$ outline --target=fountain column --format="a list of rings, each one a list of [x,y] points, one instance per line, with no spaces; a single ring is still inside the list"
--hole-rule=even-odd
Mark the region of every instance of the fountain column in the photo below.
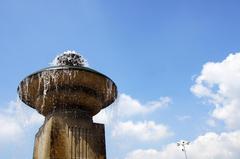
[[[45,116],[45,120],[35,137],[35,141],[33,159],[106,159],[104,124],[93,123],[92,118],[98,112],[112,103],[117,96],[117,87],[111,79],[104,75],[90,68],[84,67],[82,58],[78,54],[69,52],[63,54],[57,58],[57,65],[43,69],[28,76],[20,82],[18,89],[20,99],[29,106],[37,110],[41,114]]]

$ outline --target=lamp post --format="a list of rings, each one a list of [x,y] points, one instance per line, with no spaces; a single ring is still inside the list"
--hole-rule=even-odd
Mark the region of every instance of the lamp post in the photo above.
[[[178,142],[177,141],[177,146],[180,146],[182,151],[184,152],[185,156],[186,159],[188,159],[187,156],[186,150],[185,146],[191,144],[189,143],[191,142],[182,140]]]

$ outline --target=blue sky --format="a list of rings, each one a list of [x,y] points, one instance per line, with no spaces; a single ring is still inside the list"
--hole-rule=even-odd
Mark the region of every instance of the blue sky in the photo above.
[[[240,126],[233,121],[240,119],[240,106],[237,99],[240,88],[238,84],[240,72],[238,68],[240,24],[239,2],[232,0],[228,1],[206,0],[167,0],[139,1],[135,0],[107,1],[88,0],[50,1],[44,0],[36,2],[31,1],[1,0],[0,5],[0,42],[1,58],[0,67],[2,68],[0,82],[0,123],[11,122],[5,127],[14,132],[9,134],[0,129],[0,158],[10,159],[17,158],[27,159],[32,157],[32,153],[34,136],[41,124],[33,110],[16,101],[17,95],[16,90],[19,83],[24,77],[31,73],[47,66],[55,56],[67,50],[74,50],[81,53],[88,61],[91,67],[105,74],[114,80],[118,87],[120,98],[111,108],[105,111],[106,125],[107,154],[109,159],[137,159],[140,155],[147,159],[161,156],[167,159],[173,159],[168,154],[184,155],[174,145],[178,140],[185,139],[194,143],[189,146],[189,152],[193,157],[199,149],[198,145],[203,142],[200,137],[210,139],[225,138],[220,142],[235,145],[235,149],[225,149],[233,155],[226,158],[235,159],[240,152],[240,143],[231,143],[233,136],[240,136],[239,130]],[[132,130],[132,136],[123,131],[119,133],[113,133],[118,128],[141,131],[142,127],[149,126],[153,128],[146,132],[145,140],[136,137],[136,132]],[[133,110],[132,114],[115,117],[116,108],[123,112],[126,105]],[[227,157],[216,151],[214,159],[220,156]],[[157,106],[153,109],[153,100]],[[8,136],[12,140],[5,140]],[[211,154],[206,153],[205,157]]]

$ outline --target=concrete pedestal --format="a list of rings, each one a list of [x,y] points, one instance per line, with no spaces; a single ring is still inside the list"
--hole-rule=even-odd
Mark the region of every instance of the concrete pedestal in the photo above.
[[[21,81],[18,87],[19,98],[27,105],[35,109],[45,117],[45,122],[36,135],[35,140],[33,159],[106,159],[104,125],[93,123],[92,117],[114,102],[117,97],[117,87],[111,79],[105,75],[97,71],[87,67],[84,67],[84,61],[81,56],[73,52],[66,52],[55,58],[55,60],[57,65],[55,66],[45,68],[31,74]]]
[[[80,110],[61,110],[53,113],[47,116],[43,125],[39,130],[35,138],[34,153],[33,158],[36,159],[106,159],[105,140],[104,125],[102,124],[93,123],[92,118],[87,113]]]

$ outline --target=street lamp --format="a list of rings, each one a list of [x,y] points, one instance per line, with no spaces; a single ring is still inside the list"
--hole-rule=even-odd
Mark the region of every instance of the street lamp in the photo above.
[[[189,143],[191,142],[182,140],[178,142],[177,141],[177,146],[181,147],[181,149],[184,153],[185,154],[185,158],[187,159],[187,155],[185,146],[191,144]]]

